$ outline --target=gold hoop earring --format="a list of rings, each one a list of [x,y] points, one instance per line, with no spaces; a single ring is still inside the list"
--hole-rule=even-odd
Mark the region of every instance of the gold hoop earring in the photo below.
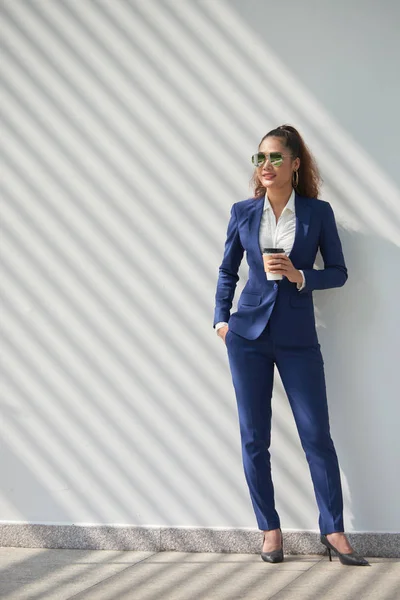
[[[293,177],[292,182],[293,180],[293,185],[296,189],[297,188],[299,180],[299,177],[298,170],[295,170],[293,173]]]

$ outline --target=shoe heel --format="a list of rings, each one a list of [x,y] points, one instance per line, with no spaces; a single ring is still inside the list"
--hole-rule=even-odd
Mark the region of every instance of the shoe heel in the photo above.
[[[329,560],[332,561],[331,552],[330,548],[328,548]]]

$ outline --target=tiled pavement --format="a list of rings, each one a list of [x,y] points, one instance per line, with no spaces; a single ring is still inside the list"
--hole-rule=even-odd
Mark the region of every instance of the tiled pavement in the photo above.
[[[327,555],[285,555],[284,562],[275,564],[265,563],[258,554],[126,551],[108,550],[88,550],[2,547],[0,551],[0,600],[235,600],[400,600],[400,558],[367,558],[371,566],[346,566],[341,564],[335,555],[330,563]]]

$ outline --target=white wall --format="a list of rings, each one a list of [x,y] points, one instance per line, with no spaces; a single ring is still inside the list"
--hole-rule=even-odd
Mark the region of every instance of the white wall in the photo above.
[[[250,155],[270,128],[287,121],[298,127],[317,156],[325,182],[323,196],[334,208],[349,274],[345,287],[314,293],[319,336],[324,357],[332,433],[340,462],[344,494],[346,531],[399,532],[399,479],[395,475],[399,455],[398,318],[400,244],[398,78],[399,42],[395,30],[400,11],[396,0],[383,2],[218,0],[204,2],[73,0],[55,2],[7,0],[2,3],[3,21],[4,142],[2,255],[4,400],[2,406],[0,519],[4,522],[80,523],[257,528],[241,464],[236,406],[225,347],[212,328],[215,289],[231,203],[249,197]],[[282,384],[277,375],[273,403],[272,464],[277,506],[284,529],[318,530],[318,514],[309,472]],[[242,265],[238,293],[245,284],[246,266]]]

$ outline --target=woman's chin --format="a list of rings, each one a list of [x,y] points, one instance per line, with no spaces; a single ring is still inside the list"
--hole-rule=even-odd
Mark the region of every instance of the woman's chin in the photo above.
[[[276,184],[275,179],[264,179],[264,177],[261,181],[262,185],[266,188],[268,188],[272,187]]]

